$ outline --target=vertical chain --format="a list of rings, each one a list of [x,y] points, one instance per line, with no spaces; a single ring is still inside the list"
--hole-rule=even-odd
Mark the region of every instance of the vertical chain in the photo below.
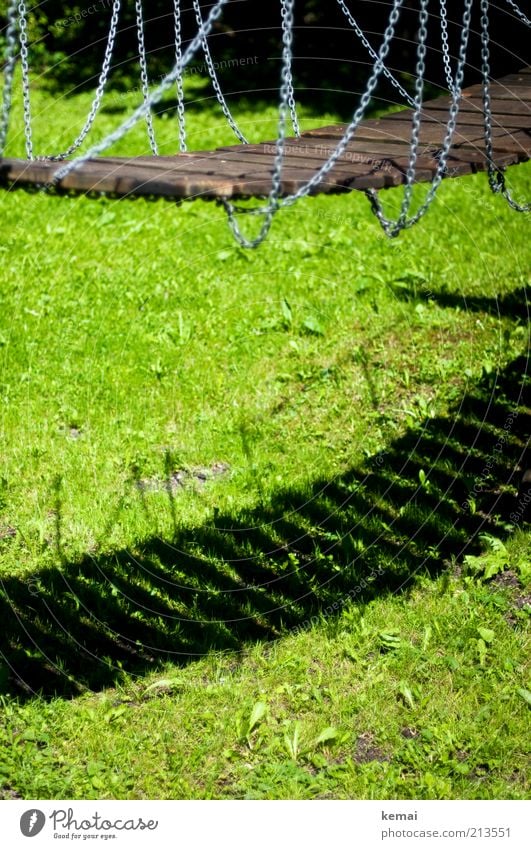
[[[28,160],[34,160],[31,108],[29,72],[28,47],[27,20],[27,12],[24,0],[20,0],[18,7],[19,19],[19,31],[22,77],[23,101],[24,128],[26,152]]]
[[[412,129],[409,160],[408,164],[404,194],[398,219],[394,222],[385,219],[375,193],[369,190],[367,193],[371,200],[373,209],[388,236],[395,236],[406,226],[407,216],[412,202],[413,186],[415,181],[419,142],[424,84],[428,12],[429,0],[421,0],[420,4],[419,25],[419,41],[417,50],[415,109],[412,116]]]
[[[481,45],[483,88],[483,103],[485,138],[485,151],[489,184],[492,191],[496,194],[500,193],[515,211],[526,213],[531,211],[531,203],[520,204],[515,201],[505,183],[505,171],[495,164],[493,153],[492,118],[490,90],[490,51],[489,0],[481,0],[480,6],[481,12]]]
[[[135,0],[137,35],[139,58],[141,81],[141,85],[144,104],[149,103],[149,85],[145,45],[144,26],[142,4],[142,0]],[[150,109],[146,109],[145,114],[145,118],[148,136],[151,150],[154,155],[158,155],[158,149],[153,124],[153,117]]]
[[[441,36],[443,59],[448,90],[449,92],[453,92],[453,79],[451,66],[448,31],[448,24],[446,4],[446,0],[440,0],[440,16]]]
[[[113,5],[110,25],[102,67],[99,78],[98,84],[91,107],[84,125],[78,136],[66,150],[61,153],[48,157],[53,160],[62,160],[66,158],[76,151],[81,145],[90,131],[100,107],[108,79],[116,37],[121,5],[121,0],[114,0]]]
[[[339,6],[355,33],[369,53],[373,60],[377,60],[377,54],[354,18],[343,0],[337,0]],[[415,106],[415,101],[403,87],[385,65],[382,65],[382,72],[393,86],[398,90],[401,95],[411,106]]]
[[[248,143],[246,137],[243,135],[231,113],[218,80],[208,43],[206,36],[202,40],[201,44],[206,64],[214,91],[219,104],[228,123],[238,139],[244,144]],[[198,26],[202,28],[203,20],[199,0],[192,0],[193,7]]]
[[[181,72],[176,79],[177,111],[179,138],[179,148],[181,152],[186,152],[187,148],[186,137],[185,108],[184,99],[183,76]],[[180,0],[174,0],[174,21],[175,43],[175,62],[179,67],[182,63],[182,36],[181,9]]]
[[[174,84],[178,76],[182,74],[183,70],[201,47],[202,40],[211,32],[215,21],[219,18],[224,7],[230,0],[215,0],[205,21],[184,52],[180,63],[176,63],[172,69],[149,95],[147,102],[140,105],[134,111],[123,123],[77,158],[69,161],[55,173],[52,181],[54,186],[58,185],[67,175],[90,159],[97,156],[123,138],[141,119],[145,117],[146,111],[160,101],[164,95]]]
[[[377,194],[374,190],[368,190],[366,193],[369,198],[373,211],[387,235],[396,236],[403,229],[411,228],[425,214],[432,202],[446,172],[448,156],[456,126],[467,55],[472,9],[474,0],[465,0],[458,62],[455,80],[452,81],[452,101],[443,144],[438,154],[438,165],[436,173],[425,199],[415,214],[409,218],[400,216],[398,220],[394,222],[384,216]]]
[[[289,63],[285,69],[288,92],[287,100],[290,112],[292,125],[295,135],[300,137],[300,130],[295,100],[292,66],[293,55],[290,47],[289,56]],[[293,33],[294,23],[294,5],[285,0],[281,0],[281,7],[282,27],[283,33]]]
[[[6,46],[4,70],[4,82],[2,94],[2,102],[0,118],[0,157],[3,153],[5,148],[9,124],[12,101],[13,79],[17,53],[17,16],[18,0],[11,0],[7,10]]]
[[[352,119],[343,136],[327,161],[310,180],[295,193],[280,201],[281,185],[281,178],[285,141],[285,129],[287,105],[287,88],[284,84],[281,90],[281,104],[275,162],[273,171],[272,188],[267,206],[261,209],[250,210],[237,208],[230,202],[224,199],[220,200],[228,215],[229,224],[236,239],[244,247],[255,248],[264,240],[271,226],[274,214],[279,208],[289,206],[310,194],[313,189],[317,187],[342,156],[363,117],[368,106],[382,70],[383,63],[389,51],[404,0],[393,0],[393,6],[389,16],[388,22],[378,54],[365,90]],[[242,234],[235,216],[236,212],[255,214],[261,214],[265,216],[260,232],[255,239],[249,240]],[[291,41],[287,35],[284,50],[284,69],[288,63]]]
[[[282,186],[281,181],[285,150],[287,115],[289,110],[292,50],[293,27],[283,27],[282,32],[283,43],[281,81],[279,100],[279,114],[275,156],[273,168],[271,188],[267,205],[261,210],[252,210],[252,214],[263,214],[263,220],[257,236],[249,240],[243,233],[235,216],[236,209],[232,203],[222,198],[221,202],[227,212],[229,225],[236,239],[243,248],[256,248],[264,241],[271,228],[274,217],[280,206],[279,202]],[[293,20],[294,0],[284,0],[286,15],[286,20]]]

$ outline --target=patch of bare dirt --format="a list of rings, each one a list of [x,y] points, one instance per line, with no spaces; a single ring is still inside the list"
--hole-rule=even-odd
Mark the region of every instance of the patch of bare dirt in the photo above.
[[[190,485],[194,485],[201,488],[214,479],[227,474],[230,470],[230,466],[222,462],[217,462],[208,467],[193,467],[189,469],[179,469],[175,471],[166,479],[154,478],[141,479],[137,481],[137,488],[144,492],[159,492],[168,491],[173,494],[181,490]]]
[[[354,757],[355,763],[383,762],[388,761],[389,757],[384,753],[382,749],[375,744],[373,735],[369,732],[365,732],[358,737],[356,743]]]

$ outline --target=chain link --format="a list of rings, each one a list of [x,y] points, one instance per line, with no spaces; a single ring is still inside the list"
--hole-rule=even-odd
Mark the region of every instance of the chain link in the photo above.
[[[292,92],[292,79],[291,75],[293,27],[282,26],[282,37],[283,43],[281,81],[279,101],[279,115],[275,157],[272,175],[272,183],[267,205],[260,209],[251,210],[252,215],[263,215],[263,220],[257,236],[249,240],[243,233],[236,218],[236,213],[243,211],[235,206],[230,202],[224,199],[220,200],[228,216],[229,225],[235,238],[242,247],[249,248],[256,248],[265,240],[271,228],[274,217],[280,206],[280,198],[282,186],[282,173],[285,151],[287,116],[290,106],[290,92]],[[294,0],[284,0],[286,20],[293,20]]]
[[[212,30],[215,21],[219,18],[224,7],[230,0],[216,0],[205,20],[183,54],[181,63],[176,62],[172,69],[149,95],[148,99],[135,109],[133,113],[118,127],[104,138],[95,144],[82,155],[68,162],[54,174],[53,181],[56,186],[70,173],[88,160],[97,156],[120,140],[144,117],[147,111],[160,101],[166,92],[170,89],[202,45],[202,41]]]
[[[135,0],[136,21],[138,49],[142,92],[144,104],[149,103],[149,84],[145,44],[144,21],[143,17],[142,0]],[[145,118],[150,147],[153,155],[158,155],[158,149],[153,124],[153,118],[150,107],[145,109]]]
[[[514,211],[525,213],[531,212],[531,203],[520,204],[515,201],[505,183],[505,171],[494,163],[493,153],[492,117],[490,91],[490,58],[489,9],[490,5],[489,0],[481,0],[480,6],[481,12],[481,54],[482,60],[484,124],[485,136],[485,152],[487,163],[487,171],[489,184],[493,193],[502,195]]]
[[[24,127],[26,154],[29,160],[34,160],[31,107],[29,69],[28,48],[27,19],[27,12],[24,0],[20,0],[18,8],[19,18],[19,28],[20,50],[22,74],[23,107]]]
[[[201,44],[206,64],[213,88],[218,102],[229,125],[240,142],[247,144],[248,142],[246,138],[240,130],[229,108],[220,85],[211,55],[207,39],[203,37]],[[192,3],[197,23],[200,28],[203,24],[203,20],[199,0],[192,0]]]
[[[531,27],[531,21],[524,13],[519,7],[514,0],[506,0],[506,2],[516,13],[520,18],[527,26]]]
[[[181,152],[186,152],[187,148],[186,137],[186,127],[183,78],[182,73],[176,78],[177,110],[179,139],[179,148]],[[182,63],[182,35],[181,12],[180,0],[174,0],[174,22],[175,44],[175,61],[178,66]]]
[[[294,87],[292,71],[293,53],[291,48],[291,44],[293,36],[290,34],[290,46],[288,64],[284,66],[284,73],[286,78],[287,92],[287,101],[290,111],[292,127],[296,136],[300,137],[300,130],[295,100]],[[281,0],[281,11],[283,38],[283,43],[286,44],[286,33],[293,34],[294,24],[294,4],[285,0]]]
[[[6,45],[4,71],[4,84],[2,94],[2,102],[0,118],[0,157],[3,153],[5,148],[9,124],[12,103],[13,81],[14,72],[17,54],[17,20],[18,0],[11,0],[7,10]]]
[[[114,0],[113,5],[108,37],[102,66],[95,95],[85,123],[79,134],[72,144],[64,151],[58,154],[49,156],[48,159],[59,161],[64,160],[77,150],[81,146],[91,129],[95,119],[99,111],[108,79],[116,37],[121,7],[121,0]]]
[[[443,57],[443,61],[445,72],[448,90],[451,94],[453,90],[453,80],[450,55],[448,31],[448,20],[447,15],[446,0],[440,0],[440,15],[441,37]]]
[[[251,210],[234,206],[231,202],[221,198],[220,202],[228,213],[229,223],[237,241],[244,247],[255,248],[264,240],[271,226],[274,215],[278,209],[290,206],[311,193],[320,183],[341,157],[354,134],[365,113],[381,73],[384,61],[389,51],[404,0],[394,0],[383,39],[365,91],[355,112],[353,118],[335,149],[329,158],[310,180],[295,193],[280,200],[281,180],[285,142],[285,131],[288,89],[285,83],[285,69],[290,60],[291,40],[286,36],[284,47],[284,61],[283,84],[281,89],[279,126],[272,180],[272,187],[267,206]],[[265,218],[260,231],[255,239],[249,240],[242,234],[235,217],[236,213],[262,214]]]
[[[343,0],[336,0],[339,6],[355,33],[369,53],[373,60],[377,60],[377,54],[354,18]],[[393,86],[398,90],[401,95],[411,106],[415,106],[415,101],[403,87],[385,65],[382,65],[382,72]]]
[[[438,153],[438,165],[436,173],[424,201],[414,215],[407,217],[412,197],[412,184],[411,161],[408,171],[406,188],[401,210],[398,219],[394,221],[387,219],[383,213],[377,194],[374,190],[367,190],[366,194],[369,198],[373,211],[387,235],[394,238],[401,230],[410,228],[426,213],[433,201],[447,169],[447,162],[456,126],[467,55],[472,9],[474,0],[465,0],[458,63],[455,79],[452,86],[452,100],[443,144]],[[415,147],[412,139],[412,152]]]

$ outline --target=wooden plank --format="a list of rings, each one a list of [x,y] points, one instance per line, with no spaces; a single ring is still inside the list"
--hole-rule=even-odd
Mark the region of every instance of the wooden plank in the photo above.
[[[237,145],[238,155],[228,157],[225,153],[214,153],[204,160],[189,161],[186,171],[186,175],[196,174],[247,182],[262,178],[269,181],[270,189],[275,157],[271,155],[254,155],[250,146]],[[377,179],[382,186],[397,185],[402,181],[401,171],[393,168],[388,162],[380,162],[382,174],[378,175],[376,168],[366,165],[337,166],[330,170],[323,181],[324,186],[348,186],[355,179],[359,182],[367,177],[371,177],[371,184]],[[288,192],[294,191],[311,179],[320,166],[324,163],[325,158],[308,160],[304,157],[286,158],[282,172],[282,182]],[[171,158],[152,157],[150,161],[142,162],[141,167],[142,171],[148,170],[170,180],[179,177],[179,173],[172,164],[180,157]],[[97,160],[98,165],[108,164],[116,169],[121,167],[121,160],[105,158]],[[132,169],[140,167],[128,162],[127,174]]]
[[[395,143],[400,140],[409,143],[411,138],[411,120],[391,121],[390,117],[385,119],[380,119],[379,123],[374,122],[370,125],[364,123],[359,126],[354,137],[356,141],[375,141]],[[440,147],[445,135],[446,127],[443,123],[431,121],[421,125],[419,137],[422,144],[433,144]],[[481,124],[471,125],[458,124],[454,136],[454,143],[481,143],[483,136]],[[331,125],[330,126],[309,131],[302,134],[303,139],[334,139],[338,141],[344,135],[345,125]],[[503,135],[507,135],[507,129],[493,124],[493,138]]]
[[[276,153],[276,141],[252,145],[233,145],[214,150],[153,157],[107,157],[87,161],[68,174],[61,183],[60,190],[110,193],[124,198],[132,195],[176,198],[264,197],[270,193]],[[358,189],[396,186],[405,181],[409,162],[413,110],[407,109],[383,118],[363,121],[340,159],[313,192],[340,192]],[[531,68],[521,73],[504,78],[492,86],[493,134],[494,160],[503,167],[531,158]],[[281,178],[282,194],[293,194],[311,179],[327,160],[344,134],[345,124],[308,130],[300,138],[287,140]],[[480,85],[464,90],[445,177],[458,176],[484,169],[486,165],[485,154],[483,106]],[[438,168],[438,153],[447,131],[446,124],[451,100],[447,95],[424,104],[420,129],[416,181],[432,180]],[[49,184],[64,162],[8,160],[0,160],[0,180],[12,185]]]
[[[360,163],[370,165],[409,157],[409,144],[403,143],[399,144],[371,142],[371,154],[367,153],[367,144],[363,142],[350,142],[340,162],[344,168],[350,167],[349,163]],[[336,148],[334,143],[327,139],[311,144],[307,140],[293,139],[286,145],[286,158],[290,165],[294,164],[301,151],[304,155],[321,162],[325,161]],[[510,141],[496,140],[494,147],[495,153],[513,153],[515,162],[526,159],[531,151],[531,138],[525,136],[520,142],[509,135]],[[484,149],[478,149],[477,145],[465,146],[455,146],[451,147],[450,160],[480,164],[484,159]],[[221,149],[227,156],[238,158],[270,153],[271,144],[246,146],[235,146]],[[420,150],[423,156],[433,156],[441,149],[435,145],[424,145]],[[525,137],[527,141],[527,149],[522,145]]]
[[[186,198],[201,197],[232,197],[265,196],[271,191],[271,173],[262,166],[255,171],[238,167],[217,175],[211,173],[186,171],[182,173],[156,167],[147,169],[142,166],[105,165],[101,160],[92,160],[67,175],[60,183],[59,189],[85,192],[94,191],[111,193],[123,197],[132,195],[149,196],[154,194],[167,197]],[[353,187],[360,188],[372,187],[381,188],[398,185],[403,179],[398,169],[389,168],[381,172],[372,174],[365,172],[335,174],[331,172],[319,185],[319,192],[344,191]],[[58,167],[57,163],[41,162],[26,162],[18,160],[3,160],[0,166],[0,179],[18,184],[41,184],[50,183]],[[283,170],[281,184],[283,194],[293,194],[314,176],[315,169],[304,170],[287,168]]]
[[[491,111],[497,121],[504,122],[506,117],[525,116],[529,117],[531,114],[531,101],[519,100],[513,97],[513,100],[491,100]],[[467,122],[470,114],[479,115],[483,115],[483,103],[482,99],[478,97],[472,98],[463,98],[459,103],[459,109],[458,116],[466,115]],[[430,104],[425,104],[422,115],[427,114],[431,115],[436,112],[441,114],[441,120],[448,120],[442,116],[449,116],[451,101],[444,98],[439,101],[431,101]]]
[[[531,81],[528,83],[512,83],[506,86],[501,84],[490,85],[490,94],[491,98],[499,100],[507,100],[520,99],[527,102],[531,101]],[[481,98],[483,93],[483,89],[481,85],[475,85],[463,91],[463,98],[467,99],[476,97]],[[429,102],[436,103],[436,99]]]
[[[506,129],[518,129],[531,128],[531,111],[526,114],[511,115],[507,114],[500,115],[492,114],[492,126],[500,126]],[[484,117],[482,112],[476,111],[469,111],[464,114],[460,112],[457,119],[457,129],[462,134],[466,134],[469,128],[484,125]],[[445,111],[430,110],[426,109],[422,111],[421,119],[422,123],[426,122],[430,124],[434,122],[438,123],[445,129],[449,114]],[[411,127],[411,115],[397,113],[381,120],[387,124],[394,125],[398,123],[404,123]]]
[[[364,174],[368,176],[381,170],[387,172],[395,169],[399,171],[402,176],[401,183],[409,165],[408,147],[402,146],[399,155],[375,158],[371,163],[366,164],[360,168],[353,165],[345,165],[340,169],[336,166],[329,172],[332,176],[357,172],[360,176]],[[469,151],[468,155],[464,154],[449,157],[447,165],[448,170],[462,174],[471,173],[483,167],[485,160],[484,155],[474,151]],[[432,155],[427,155],[423,152],[417,157],[416,170],[416,181],[431,180],[438,168],[438,159]],[[312,169],[316,170],[326,162],[327,156],[317,159],[287,155],[286,160],[290,168],[307,168],[311,162]],[[254,146],[252,150],[229,154],[231,160],[236,159],[243,163],[252,160],[263,164],[267,162],[271,163],[271,156],[262,155]],[[515,164],[518,160],[518,154],[508,153],[503,156],[505,164]]]
[[[503,121],[503,116],[527,115],[531,114],[531,102],[513,97],[509,100],[491,99],[491,112],[496,115],[497,120]],[[483,100],[479,97],[469,97],[460,99],[459,106],[459,115],[471,113],[478,113],[483,114]],[[451,103],[450,98],[442,98],[437,101],[431,101],[425,104],[423,112],[425,111],[429,113],[438,112],[449,115]]]

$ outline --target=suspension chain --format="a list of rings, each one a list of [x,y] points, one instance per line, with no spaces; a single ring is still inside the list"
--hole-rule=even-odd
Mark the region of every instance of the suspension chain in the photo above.
[[[265,240],[271,228],[274,217],[280,206],[281,180],[285,150],[287,115],[290,108],[290,92],[292,92],[292,79],[291,75],[293,27],[283,26],[282,31],[283,46],[278,126],[275,157],[272,176],[272,182],[267,206],[250,211],[254,215],[263,215],[263,220],[257,236],[250,239],[244,235],[236,218],[237,212],[242,212],[241,208],[235,206],[229,201],[223,199],[219,200],[227,213],[229,225],[235,238],[242,247],[249,248],[256,248]],[[284,7],[287,20],[293,20],[294,0],[284,0]]]
[[[97,156],[120,140],[145,116],[146,112],[159,102],[166,92],[170,89],[202,45],[202,41],[212,30],[215,21],[219,18],[224,7],[230,0],[217,0],[212,6],[207,17],[183,54],[181,63],[176,62],[172,69],[149,95],[148,100],[136,108],[132,114],[118,127],[104,138],[95,144],[82,155],[68,162],[56,172],[53,178],[53,187],[57,186],[67,175],[88,160]]]
[[[519,7],[514,0],[506,0],[506,2],[516,13],[520,18],[527,26],[531,27],[531,21],[524,13]]]
[[[267,206],[251,210],[234,206],[231,202],[224,200],[220,201],[228,214],[231,228],[237,240],[242,246],[253,248],[258,246],[265,238],[271,226],[274,214],[278,209],[290,206],[311,193],[340,159],[364,115],[378,81],[384,61],[389,51],[404,0],[394,0],[383,39],[365,91],[351,121],[342,138],[329,158],[312,178],[295,193],[280,200],[281,186],[281,178],[285,141],[285,120],[287,105],[287,87],[283,86],[277,143],[277,152],[273,171],[272,188]],[[264,221],[257,237],[248,241],[243,235],[235,218],[236,213],[264,215]],[[284,67],[289,59],[288,52],[291,46],[287,39],[284,49]]]
[[[182,73],[176,78],[177,110],[179,139],[179,148],[181,152],[186,152],[187,148],[186,137],[186,127],[183,78]],[[182,36],[181,9],[180,0],[174,0],[174,22],[175,44],[175,62],[178,66],[182,64]]]
[[[147,104],[149,100],[149,84],[145,44],[144,24],[142,4],[142,0],[135,0],[137,36],[139,59],[142,92],[144,104]],[[155,136],[152,113],[150,107],[145,110],[145,119],[150,147],[153,155],[158,155],[158,148]]]
[[[443,61],[448,90],[451,94],[453,90],[453,80],[450,55],[448,31],[448,20],[447,15],[446,0],[440,0],[440,17],[441,37],[443,57]]]
[[[246,138],[240,130],[229,108],[219,82],[210,51],[207,38],[203,38],[201,44],[207,68],[216,97],[226,119],[234,133],[241,143],[247,144],[248,142]],[[203,20],[199,0],[192,0],[193,7],[198,26],[202,28]]]
[[[387,235],[393,237],[397,235],[402,230],[412,227],[427,211],[434,199],[447,169],[447,161],[456,126],[467,55],[472,9],[474,0],[465,0],[458,64],[455,78],[452,82],[452,98],[445,136],[442,147],[439,152],[437,171],[424,201],[414,215],[407,219],[407,214],[410,205],[412,185],[406,185],[406,195],[409,188],[409,202],[404,198],[399,218],[393,222],[384,216],[377,194],[374,190],[367,190],[366,194],[369,198],[373,211]]]
[[[18,8],[19,16],[19,28],[20,50],[22,74],[23,106],[24,128],[26,152],[28,160],[34,160],[31,108],[29,68],[28,49],[27,18],[27,13],[25,0],[20,0]]]
[[[99,78],[98,84],[92,104],[85,123],[79,134],[72,144],[64,151],[58,154],[47,157],[58,161],[64,160],[77,150],[81,146],[91,129],[101,105],[109,74],[117,31],[121,7],[121,0],[114,0],[108,37],[102,67]]]
[[[6,45],[4,72],[4,83],[2,95],[2,102],[0,118],[0,156],[4,153],[9,125],[12,101],[13,80],[17,51],[17,20],[18,0],[11,0],[7,12]]]
[[[284,65],[283,74],[285,75],[287,88],[287,101],[291,117],[291,121],[294,132],[297,137],[301,136],[295,100],[294,87],[292,71],[293,54],[292,47],[292,35],[294,28],[294,4],[285,0],[281,0],[281,15],[282,21],[283,43],[286,44],[286,34],[290,32],[289,41],[289,49],[288,64]]]
[[[339,6],[355,33],[369,53],[372,58],[375,62],[378,58],[377,54],[368,40],[343,0],[336,0]],[[415,106],[415,101],[403,87],[385,65],[382,65],[382,72],[393,86],[411,106]]]
[[[531,203],[518,204],[506,186],[504,170],[495,164],[493,154],[492,117],[490,91],[490,54],[489,45],[490,41],[489,24],[489,0],[481,0],[480,6],[481,12],[481,29],[483,92],[483,103],[485,138],[485,151],[487,163],[487,169],[489,184],[493,193],[502,195],[506,200],[512,209],[518,212],[526,213],[531,211]]]

